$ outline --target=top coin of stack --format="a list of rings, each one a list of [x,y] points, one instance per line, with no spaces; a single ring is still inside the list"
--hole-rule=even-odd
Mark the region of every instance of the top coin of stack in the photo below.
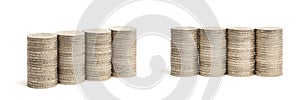
[[[83,32],[77,31],[62,31],[57,33],[58,35],[58,55],[59,59],[58,64],[59,72],[58,70],[59,79],[59,83],[62,84],[69,85],[74,84],[78,84],[84,81],[85,79],[85,37]]]
[[[112,71],[112,76],[117,77],[132,77],[136,76],[136,28],[131,27],[127,26],[116,26],[110,28],[112,32],[112,66],[113,64]]]
[[[111,31],[106,29],[92,29],[88,30],[85,30],[86,50],[86,65],[86,79],[92,81],[101,81],[109,79],[111,76],[111,52]]]
[[[226,71],[226,29],[218,27],[206,27],[208,28],[200,29],[200,50],[200,75],[205,76],[212,77],[216,77],[225,75]]]
[[[48,33],[36,33],[32,34],[29,34],[27,37],[27,79],[28,77],[27,83],[28,87],[35,88],[48,88],[53,87],[57,85],[58,78],[57,77],[57,36],[56,34]]]
[[[262,27],[256,29],[256,75],[267,77],[279,76],[282,75],[282,47],[283,42],[282,37],[282,29],[277,27]]]
[[[192,27],[175,27],[171,29],[171,72],[170,74],[174,76],[183,77],[198,75],[199,74],[198,59],[198,47],[197,49],[198,43],[198,35],[197,37],[198,32],[198,28]]]
[[[233,76],[243,77],[250,76],[254,75],[254,69],[255,61],[254,57],[255,51],[255,45],[254,40],[255,42],[255,36],[254,29],[245,27],[234,27],[228,29],[228,53],[227,63],[228,71],[228,75]]]

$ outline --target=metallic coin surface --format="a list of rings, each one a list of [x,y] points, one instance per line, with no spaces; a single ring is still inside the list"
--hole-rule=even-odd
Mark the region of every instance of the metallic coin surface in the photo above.
[[[199,31],[198,28],[192,27],[175,27],[171,29],[171,73],[169,73],[173,76],[180,77],[187,77],[192,76],[199,75],[198,58],[199,58],[198,47],[198,36],[197,36]]]
[[[128,77],[132,77],[136,76],[136,33],[136,28],[127,26],[116,26],[110,28],[112,35],[112,76],[115,77],[125,78]]]
[[[59,31],[61,32],[57,32],[58,38],[58,75],[59,81],[58,79],[59,84],[70,85],[78,84],[82,83],[85,79],[85,35],[83,32],[79,31]]]
[[[57,36],[56,34],[48,33],[32,33],[34,34],[29,34],[27,37],[27,85],[28,87],[40,89],[53,87],[57,85],[58,80],[57,73]]]

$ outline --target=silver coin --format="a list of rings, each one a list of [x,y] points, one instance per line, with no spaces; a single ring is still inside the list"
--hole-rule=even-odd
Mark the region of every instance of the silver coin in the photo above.
[[[226,29],[218,27],[207,27],[200,30],[198,37],[199,35],[199,41],[200,63],[200,75],[210,77],[216,77],[225,75],[226,71]]]
[[[27,37],[27,85],[28,87],[40,89],[41,88],[48,88],[56,86],[58,80],[57,75],[57,36],[56,34],[48,33],[32,33],[34,34],[29,34]]]
[[[110,28],[112,35],[112,76],[115,77],[132,77],[136,76],[136,28],[127,26],[116,26]]]
[[[198,58],[199,58],[198,53],[199,55],[198,48],[198,36],[197,36],[199,31],[198,28],[192,27],[175,27],[171,29],[171,72],[170,74],[174,76],[181,77],[186,77],[190,76],[199,75]]]
[[[112,71],[111,70],[111,58],[112,50],[111,35],[111,31],[106,29],[90,29],[83,31],[85,32],[85,36],[86,42],[85,40],[86,48],[86,65],[85,63],[86,69],[86,80],[93,81],[102,81],[110,79]]]
[[[233,28],[228,28],[228,41],[227,46],[228,50],[227,57],[227,74],[231,76],[241,77],[245,77],[254,75],[254,69],[255,61],[254,57],[255,53],[255,34],[254,29],[246,27],[231,27]]]
[[[58,59],[59,57],[58,64],[58,76],[59,80],[58,81],[60,84],[69,85],[77,84],[82,83],[85,79],[85,36],[84,32],[78,31],[59,31],[61,32],[57,32],[58,36]]]
[[[282,32],[282,28],[276,27],[262,27],[256,29],[256,72],[255,70],[256,75],[266,77],[271,77],[280,76],[283,74],[282,71],[282,51],[283,45]]]

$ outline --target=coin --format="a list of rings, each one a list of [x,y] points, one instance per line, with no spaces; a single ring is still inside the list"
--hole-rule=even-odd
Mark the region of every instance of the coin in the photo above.
[[[108,80],[111,76],[112,72],[111,69],[112,69],[111,62],[112,46],[111,41],[111,31],[106,29],[89,29],[84,31],[85,32],[86,54],[86,65],[85,63],[86,69],[86,79],[92,81],[99,81]]]
[[[228,28],[228,32],[227,49],[228,47],[227,54],[227,74],[231,76],[242,77],[250,76],[254,75],[254,69],[255,61],[254,57],[255,53],[255,34],[254,29],[246,27],[231,27],[233,28]]]
[[[270,77],[281,76],[282,74],[282,53],[283,45],[282,32],[282,28],[276,27],[261,27],[256,29],[256,72],[255,70],[256,75],[266,77]]]
[[[200,29],[199,35],[198,35],[200,40],[199,44],[200,50],[199,48],[200,56],[200,75],[210,77],[216,77],[225,75],[226,71],[226,29],[219,27],[205,27],[207,28]]]
[[[34,34],[29,34],[27,37],[27,86],[31,88],[38,88],[36,89],[48,88],[53,87],[57,85],[58,78],[57,77],[57,36],[56,34],[48,33],[32,33]]]
[[[69,85],[77,84],[82,83],[85,79],[85,36],[83,32],[79,31],[59,31],[61,32],[57,32],[58,36],[58,70],[58,75],[59,79],[58,81],[60,84]]]
[[[198,37],[197,35],[199,30],[197,29],[199,28],[191,27],[173,27],[175,28],[171,28],[171,72],[170,74],[174,76],[181,77],[186,77],[190,76],[199,75],[198,58],[199,58],[198,53],[199,55],[198,48]]]
[[[128,77],[132,77],[136,76],[136,28],[127,26],[116,26],[110,28],[112,35],[112,76],[115,77],[122,77],[120,78]]]

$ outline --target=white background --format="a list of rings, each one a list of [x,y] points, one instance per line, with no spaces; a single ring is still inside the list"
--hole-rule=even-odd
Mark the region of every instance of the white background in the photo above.
[[[78,86],[71,86],[59,85],[53,88],[47,89],[33,89],[26,87],[26,37],[28,33],[43,32],[54,32],[64,30],[71,30],[76,28],[81,16],[92,0],[0,0],[0,17],[1,35],[0,40],[1,48],[0,57],[1,61],[0,66],[0,75],[1,79],[0,92],[0,99],[25,99],[38,100],[42,99],[47,100],[57,100],[66,99],[70,100],[85,99]],[[225,76],[218,92],[214,100],[277,100],[290,99],[299,100],[300,81],[299,76],[300,76],[299,51],[300,35],[298,29],[299,29],[300,17],[299,13],[300,5],[296,0],[206,0],[206,1],[216,16],[221,26],[225,27],[238,26],[248,26],[252,27],[269,26],[276,26],[283,27],[284,31],[284,73],[282,77],[268,78],[264,78],[255,76],[244,78],[240,78]],[[166,74],[160,85],[150,90],[130,90],[117,79],[113,78],[104,82],[113,94],[117,96],[121,99],[138,100],[145,99],[154,100],[162,98],[167,95],[174,87],[178,79]],[[148,37],[138,41],[138,58],[146,57],[146,59],[138,63],[138,76],[145,76],[150,73],[147,69],[150,54],[160,54],[168,60],[169,47],[169,42],[159,37]],[[198,76],[197,86],[189,99],[196,100],[201,99],[204,89],[209,78]],[[148,56],[140,52],[146,52],[147,48],[140,45],[141,43],[151,45],[153,50],[148,50]],[[142,6],[155,6],[155,3],[141,3]],[[118,22],[122,23],[122,20],[115,20],[106,26],[113,25]],[[185,25],[195,25],[192,21],[182,22]],[[135,7],[131,7],[131,10],[125,10],[120,13],[127,11],[131,14]],[[190,18],[186,16],[173,16],[179,18]],[[121,84],[120,88],[114,88],[114,86]],[[170,67],[168,61],[167,63],[168,70]],[[154,39],[158,40],[156,42],[150,41]],[[158,9],[161,7],[153,7]]]

